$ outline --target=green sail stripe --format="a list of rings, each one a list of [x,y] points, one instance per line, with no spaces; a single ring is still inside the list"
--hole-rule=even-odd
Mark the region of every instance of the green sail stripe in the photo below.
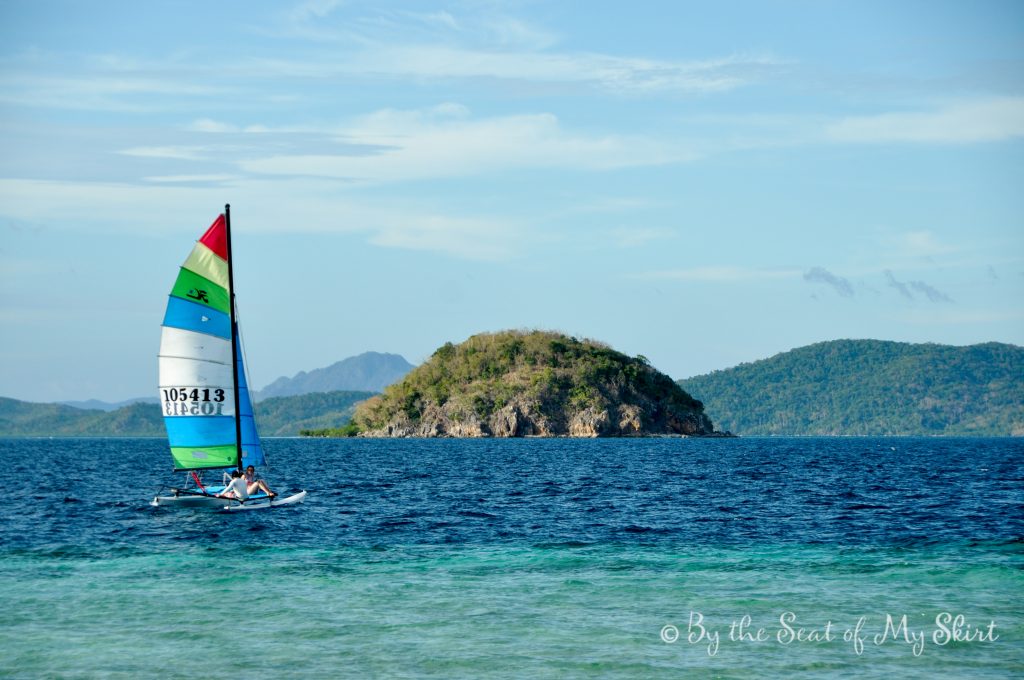
[[[206,468],[216,468],[235,467],[237,463],[237,450],[235,445],[226,445],[222,446],[180,447],[171,447],[171,452],[176,470],[184,470]]]
[[[184,263],[183,267],[227,289],[229,285],[227,262],[211,251],[208,247],[201,243],[197,243],[192,252]]]
[[[207,305],[221,312],[229,313],[228,294],[225,288],[187,269],[182,268],[171,292],[173,296]]]

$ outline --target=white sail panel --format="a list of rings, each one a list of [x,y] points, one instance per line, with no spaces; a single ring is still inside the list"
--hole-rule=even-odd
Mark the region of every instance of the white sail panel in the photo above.
[[[230,372],[231,352],[231,341],[206,334],[165,326],[162,331],[159,356],[165,358],[197,359],[228,366]],[[232,381],[229,377],[228,384]]]
[[[164,387],[185,386],[185,385],[231,389],[234,383],[231,366],[207,361],[172,357],[159,357],[159,386]]]

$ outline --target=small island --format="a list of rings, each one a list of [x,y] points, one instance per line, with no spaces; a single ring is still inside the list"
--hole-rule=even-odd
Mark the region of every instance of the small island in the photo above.
[[[474,335],[460,344],[447,343],[401,381],[385,389],[383,394],[359,404],[349,427],[330,433],[374,437],[600,437],[678,435],[689,436],[715,436],[714,428],[701,402],[691,397],[668,376],[652,368],[643,356],[629,357],[601,343],[543,331],[506,331]]]

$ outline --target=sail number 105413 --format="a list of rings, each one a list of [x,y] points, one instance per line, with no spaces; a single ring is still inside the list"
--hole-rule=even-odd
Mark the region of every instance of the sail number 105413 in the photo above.
[[[164,415],[169,416],[196,415],[222,415],[225,401],[225,390],[221,388],[162,388]]]
[[[162,390],[165,402],[176,402],[197,401],[207,402],[211,401],[216,402],[223,402],[225,398],[225,390],[220,388],[211,389],[207,388],[194,388],[190,390],[186,388],[164,388]]]

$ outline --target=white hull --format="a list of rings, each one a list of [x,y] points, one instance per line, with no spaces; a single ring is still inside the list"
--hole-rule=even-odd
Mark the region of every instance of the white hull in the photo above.
[[[166,506],[183,508],[192,507],[221,508],[226,507],[231,501],[227,499],[210,496],[196,495],[172,495],[170,496],[157,496],[151,501],[151,505],[155,507],[162,507]]]
[[[200,508],[207,508],[231,511],[263,509],[300,503],[306,498],[308,492],[304,491],[284,497],[278,496],[271,498],[264,496],[253,497],[243,502],[235,499],[219,498],[215,496],[195,494],[179,494],[167,496],[156,496],[150,504],[155,507]]]
[[[308,493],[304,490],[298,493],[285,497],[278,496],[271,499],[265,498],[251,499],[243,503],[236,501],[231,501],[231,504],[225,507],[224,510],[231,511],[254,510],[287,505],[302,503]]]

